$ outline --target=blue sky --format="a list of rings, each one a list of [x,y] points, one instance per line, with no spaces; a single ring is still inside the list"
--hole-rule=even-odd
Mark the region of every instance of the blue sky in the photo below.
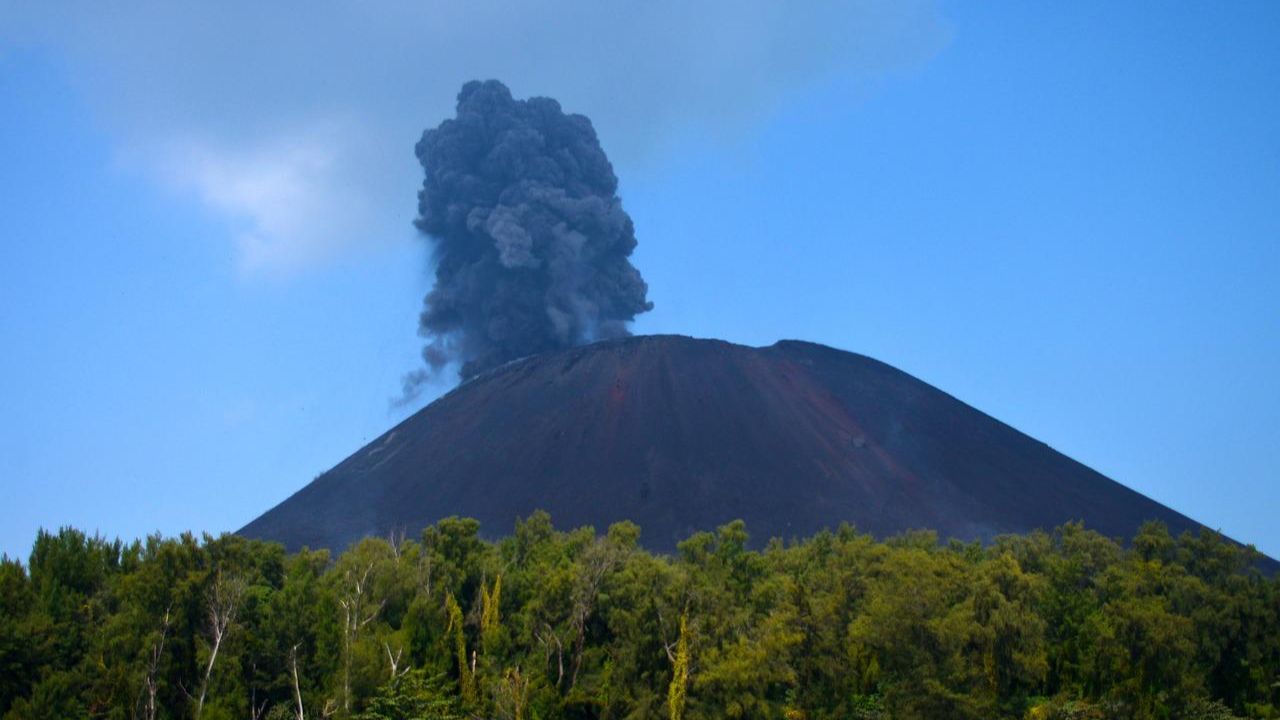
[[[410,227],[418,181],[412,143],[449,113],[456,87],[471,77],[503,78],[518,96],[546,94],[595,119],[641,241],[635,257],[657,308],[635,324],[637,333],[673,332],[761,345],[786,337],[813,340],[886,360],[1175,509],[1280,556],[1280,379],[1280,45],[1280,4],[813,3],[802,14],[762,2],[622,5],[551,0],[508,13],[500,3],[384,5],[358,15],[231,3],[197,9],[140,3],[105,15],[94,4],[36,8],[0,3],[0,470],[0,551],[24,558],[37,528],[71,524],[113,536],[236,529],[414,410],[389,403],[417,361],[416,313],[430,282],[424,245]]]

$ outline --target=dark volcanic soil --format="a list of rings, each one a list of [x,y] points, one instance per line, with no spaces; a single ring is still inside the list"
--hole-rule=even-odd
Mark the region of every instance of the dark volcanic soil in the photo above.
[[[647,336],[607,342],[519,360],[475,378],[423,409],[242,529],[240,534],[284,542],[285,546],[342,549],[362,536],[404,529],[411,534],[447,515],[476,517],[490,537],[509,533],[516,518],[544,508],[561,528],[634,520],[642,527],[642,543],[664,552],[690,534],[741,517],[756,540],[807,536],[847,521],[880,537],[915,528],[935,528],[943,538],[980,539],[1080,520],[1106,535],[1129,537],[1145,519],[1162,519],[1174,533],[1200,526],[1187,517],[1148,499],[909,375],[869,358],[811,343],[784,341],[763,349],[675,336]]]

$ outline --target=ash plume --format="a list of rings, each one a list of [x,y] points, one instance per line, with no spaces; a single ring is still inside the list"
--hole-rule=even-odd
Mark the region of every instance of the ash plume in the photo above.
[[[429,340],[422,354],[428,367],[405,377],[406,397],[420,385],[456,361],[463,380],[518,357],[630,334],[627,324],[651,308],[644,279],[628,259],[637,244],[632,221],[617,194],[617,179],[588,117],[564,113],[557,101],[542,96],[517,101],[501,82],[467,82],[458,95],[456,116],[425,132],[414,150],[425,172],[415,224],[432,243],[436,282],[424,301],[418,332]]]

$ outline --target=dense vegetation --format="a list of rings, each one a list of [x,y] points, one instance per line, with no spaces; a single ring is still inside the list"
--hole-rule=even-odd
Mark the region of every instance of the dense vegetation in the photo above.
[[[499,543],[483,541],[473,520],[446,519],[413,539],[368,539],[333,560],[324,552],[285,553],[280,546],[230,536],[110,542],[69,529],[38,535],[28,565],[5,559],[0,568],[0,715],[6,718],[601,718],[931,718],[1187,718],[1280,717],[1280,582],[1253,570],[1254,556],[1212,534],[1174,538],[1159,524],[1148,525],[1126,546],[1072,524],[1053,532],[1006,537],[991,545],[940,543],[928,532],[881,541],[845,528],[800,542],[751,551],[741,522],[692,536],[671,557],[651,554],[638,547],[639,528],[622,522],[598,537],[590,528],[558,533],[545,514],[535,514]]]

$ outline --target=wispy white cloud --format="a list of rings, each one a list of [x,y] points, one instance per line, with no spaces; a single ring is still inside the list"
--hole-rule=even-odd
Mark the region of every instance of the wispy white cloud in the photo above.
[[[386,224],[370,201],[366,190],[348,181],[360,163],[354,145],[345,139],[358,133],[347,124],[329,122],[282,137],[273,136],[233,145],[219,145],[211,136],[179,138],[132,148],[132,153],[173,188],[194,193],[207,206],[230,219],[241,270],[247,273],[275,273],[301,270],[332,259],[354,244],[372,241],[369,236]]]
[[[232,221],[241,265],[247,272],[293,272],[408,235],[418,177],[411,147],[422,130],[450,113],[453,97],[464,80],[493,77],[505,80],[517,95],[546,94],[593,118],[624,179],[627,164],[651,157],[683,133],[719,134],[725,128],[749,129],[793,94],[833,76],[864,80],[923,62],[945,43],[948,33],[933,0],[872,0],[801,4],[753,0],[620,2],[475,0],[471,2],[392,2],[353,4],[170,3],[166,2],[9,4],[0,8],[0,44],[30,44],[55,52],[125,154],[157,179],[192,194]]]

